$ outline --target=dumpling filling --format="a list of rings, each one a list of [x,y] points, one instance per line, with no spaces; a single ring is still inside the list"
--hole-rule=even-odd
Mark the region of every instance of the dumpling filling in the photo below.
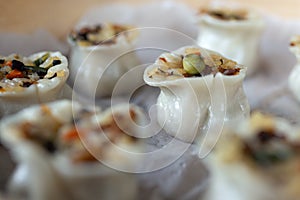
[[[243,141],[244,150],[244,154],[254,162],[258,165],[262,167],[266,167],[271,166],[277,164],[281,164],[296,156],[296,155],[300,153],[300,142],[294,142],[288,141],[286,137],[282,134],[271,129],[269,130],[262,130],[257,132],[255,136],[247,140]]]
[[[293,47],[295,46],[300,47],[300,36],[295,36],[291,39],[290,44],[290,46]]]
[[[300,161],[299,157],[300,153],[300,141],[299,128],[286,120],[257,112],[254,112],[250,118],[237,125],[225,130],[211,153],[205,161],[211,171],[212,177],[211,187],[207,193],[206,199],[219,199],[219,193],[225,191],[225,196],[235,197],[232,199],[253,199],[264,200],[269,199],[288,200],[295,200],[299,199],[300,191],[300,180],[299,171]]]
[[[52,77],[47,76],[48,69],[54,66],[61,64],[62,61],[58,57],[54,56],[50,56],[49,52],[45,54],[35,60],[31,60],[27,58],[24,58],[18,55],[13,55],[6,57],[0,59],[0,92],[13,91],[18,91],[37,83],[38,80],[43,79],[51,79],[57,76],[56,72]]]
[[[244,158],[259,167],[273,167],[277,164],[283,164],[284,162],[296,157],[300,152],[300,142],[299,138],[294,138],[294,133],[285,132],[277,127],[275,119],[271,116],[266,115],[259,113],[253,113],[249,123],[249,127],[248,134],[236,133],[232,134],[231,131],[228,137],[232,139],[230,146],[235,146],[236,151],[227,151],[232,153],[228,154],[224,152],[224,154],[220,152],[224,157],[230,158],[234,160],[237,159]],[[227,139],[222,140],[222,144],[226,145],[229,140]],[[248,129],[247,127],[243,127]]]
[[[37,144],[51,154],[61,153],[68,156],[72,162],[88,162],[97,160],[90,152],[105,159],[106,153],[109,149],[111,143],[119,145],[123,144],[128,145],[136,143],[136,138],[128,135],[119,127],[120,123],[123,125],[127,123],[129,119],[121,112],[116,112],[113,114],[109,111],[102,113],[97,113],[91,112],[84,109],[79,110],[78,113],[69,119],[65,119],[69,123],[63,123],[52,114],[50,107],[43,105],[37,114],[39,117],[38,121],[34,121],[26,120],[16,126],[21,132],[20,138],[21,137]],[[137,122],[137,114],[134,109],[130,108],[130,117],[133,121]],[[88,148],[84,145],[82,141],[88,144]]]
[[[236,62],[229,59],[227,59],[220,55],[215,53],[210,53],[209,56],[204,56],[199,48],[186,48],[184,54],[169,53],[165,53],[160,56],[156,62],[157,67],[148,73],[149,78],[167,78],[173,79],[185,77],[200,77],[212,74],[221,73],[224,75],[229,76],[238,75],[241,69]]]
[[[243,20],[247,20],[248,18],[248,11],[243,9],[238,9],[220,8],[208,8],[200,10],[199,14],[206,14],[214,18],[221,20],[229,21],[234,20],[238,21]]]
[[[282,188],[282,195],[289,195],[279,199],[294,199],[290,196],[299,195],[300,182],[299,169],[300,161],[299,157],[300,153],[300,139],[297,128],[293,127],[285,121],[281,121],[271,116],[258,113],[254,113],[248,123],[243,125],[243,129],[232,130],[226,134],[224,136],[216,147],[215,152],[216,158],[228,167],[236,165],[244,166],[252,177],[258,175],[264,179],[270,181],[268,184],[277,187],[278,185],[281,191]]]
[[[74,30],[70,33],[69,38],[78,45],[81,46],[105,45],[109,45],[114,44],[117,42],[117,38],[121,36],[122,35],[130,41],[131,40],[130,35],[129,33],[128,35],[128,30],[132,29],[134,27],[124,25],[105,23],[107,24],[101,24],[93,26],[87,26],[82,28],[78,30]]]

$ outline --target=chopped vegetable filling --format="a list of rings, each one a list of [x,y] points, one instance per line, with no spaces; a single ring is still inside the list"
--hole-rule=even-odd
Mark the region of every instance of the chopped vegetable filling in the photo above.
[[[187,49],[185,55],[180,55],[172,53],[165,53],[161,55],[156,63],[158,67],[148,73],[150,78],[157,77],[172,77],[176,78],[185,77],[199,77],[211,74],[215,75],[218,72],[224,74],[222,75],[231,76],[239,74],[240,70],[237,63],[233,61],[216,54],[210,54],[209,57],[204,57],[201,53],[199,49]]]
[[[0,59],[0,85],[1,89],[0,92],[5,92],[8,87],[21,87],[26,88],[31,86],[29,85],[35,84],[39,79],[43,79],[47,73],[49,68],[53,67],[53,66],[61,64],[61,60],[56,57],[50,57],[50,53],[46,53],[32,62],[27,59],[21,60],[18,55],[14,55],[4,59]],[[54,78],[54,76],[50,78]]]
[[[127,32],[126,31],[133,27],[114,24],[111,24],[107,23],[109,24],[104,24],[98,25],[91,27],[84,27],[77,31],[74,30],[70,33],[69,38],[80,46],[90,46],[94,45],[105,44],[107,45],[116,43],[117,37],[121,34],[125,34],[126,36]]]
[[[244,153],[252,159],[258,164],[264,166],[271,166],[274,164],[286,161],[293,156],[300,150],[299,145],[293,143],[289,141],[281,134],[277,133],[273,130],[262,130],[256,134],[256,136],[250,139],[244,141]]]
[[[136,141],[135,137],[125,134],[123,130],[120,128],[115,120],[126,123],[128,119],[121,113],[117,113],[113,116],[111,113],[95,123],[96,124],[90,123],[95,117],[95,113],[82,109],[76,114],[76,118],[70,119],[68,123],[62,123],[53,116],[50,108],[45,105],[44,104],[38,114],[40,122],[36,121],[26,121],[19,124],[18,126],[21,131],[23,138],[37,144],[50,153],[54,154],[58,152],[67,154],[73,162],[89,162],[98,160],[89,152],[92,150],[92,152],[103,157],[105,153],[103,147],[108,148],[111,142],[114,143],[122,142],[126,141],[132,143]],[[136,112],[130,108],[130,116],[135,122],[136,118]],[[87,141],[88,139],[89,146],[88,150],[82,142],[82,140]]]
[[[222,20],[229,20],[227,21],[234,20],[238,20],[236,21],[243,20],[247,20],[248,16],[248,12],[246,10],[240,9],[232,10],[234,9],[227,9],[215,8],[210,8],[208,9],[204,9],[200,11],[200,14],[207,14],[211,16],[212,17]]]

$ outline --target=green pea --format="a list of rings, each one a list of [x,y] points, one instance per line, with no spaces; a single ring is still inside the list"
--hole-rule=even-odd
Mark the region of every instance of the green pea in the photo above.
[[[199,54],[187,54],[183,59],[183,67],[185,71],[189,74],[194,75],[199,74],[205,69],[205,65],[204,61]]]

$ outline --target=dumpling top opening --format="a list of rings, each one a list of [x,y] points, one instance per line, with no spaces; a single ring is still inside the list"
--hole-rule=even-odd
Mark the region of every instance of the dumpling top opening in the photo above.
[[[125,37],[125,38],[127,42],[131,42],[136,36],[136,31],[130,31],[135,28],[135,27],[128,25],[124,25],[109,23],[102,23],[104,24],[99,24],[91,26],[85,26],[81,28],[78,30],[72,30],[70,34],[69,35],[69,39],[75,43],[76,44],[80,46],[87,47],[85,46],[106,45],[111,45],[117,43],[118,38],[122,36]]]
[[[61,56],[53,54],[49,52],[45,52],[43,53],[34,55],[30,57],[26,58],[16,54],[13,54],[7,57],[0,57],[0,92],[15,91],[22,90],[29,87],[34,84],[36,84],[38,80],[46,78],[51,79],[55,77],[63,74],[56,73],[52,75],[48,74],[48,70],[52,67],[62,64]]]
[[[271,173],[276,173],[277,166],[281,169],[292,169],[291,166],[299,166],[300,142],[299,131],[287,122],[282,119],[278,119],[268,115],[257,113],[252,114],[251,119],[243,124],[235,130],[230,131],[220,140],[220,144],[216,148],[216,154],[219,159],[229,163],[229,162],[236,163],[237,161],[241,161],[251,167],[263,170],[267,170]]]
[[[241,67],[234,61],[226,58],[214,52],[202,49],[195,47],[188,47],[174,52],[168,53],[163,53],[156,61],[153,69],[148,71],[148,78],[158,79],[165,78],[169,79],[173,79],[189,77],[200,77],[208,75],[216,75],[218,72],[226,76],[231,76],[238,75],[241,69]]]
[[[221,20],[226,20],[230,21],[235,20],[237,21],[250,19],[249,18],[249,13],[246,9],[238,8],[230,8],[218,7],[214,8],[212,7],[208,7],[210,8],[205,8],[200,10],[199,13],[201,15],[208,15],[214,18]]]
[[[121,105],[115,106],[112,110],[108,109],[102,112],[93,112],[85,109],[75,104],[73,105],[77,110],[72,112],[72,103],[67,101],[59,101],[48,105],[44,105],[27,109],[11,118],[8,119],[9,123],[4,126],[10,135],[3,135],[4,140],[14,145],[12,141],[29,142],[39,147],[51,155],[63,156],[72,162],[77,163],[97,161],[99,158],[104,159],[111,159],[111,154],[115,145],[123,148],[126,150],[135,150],[139,143],[135,135],[140,133],[132,127],[131,122],[139,123],[141,119],[141,114],[135,106],[129,106],[128,111]],[[131,135],[127,134],[129,131]]]
[[[292,37],[290,41],[290,46],[293,47],[300,47],[300,35],[298,35],[293,37]]]

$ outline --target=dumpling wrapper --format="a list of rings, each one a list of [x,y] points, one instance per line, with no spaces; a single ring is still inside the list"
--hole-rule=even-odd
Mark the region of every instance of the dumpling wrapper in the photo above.
[[[102,134],[97,127],[99,123],[104,126],[109,125],[111,115],[117,118],[121,116],[120,123],[120,127],[133,134],[140,131],[138,126],[133,126],[126,113],[130,110],[138,124],[145,122],[145,117],[138,107],[131,105],[117,105],[103,112],[98,112],[93,114],[88,112],[77,103],[65,100],[44,105],[32,107],[25,110],[3,120],[0,126],[2,142],[12,151],[14,157],[18,164],[18,167],[13,177],[9,188],[12,194],[23,196],[25,192],[31,199],[131,199],[135,197],[136,193],[136,179],[131,175],[117,170],[133,170],[137,162],[137,158],[126,153],[129,152],[137,152],[142,149],[141,144],[137,141],[132,141],[128,135],[120,136],[112,134],[107,137],[113,136],[115,143],[108,144],[109,139],[103,140]],[[59,134],[54,138],[54,143],[58,145],[55,151],[49,149],[40,143],[30,139],[26,133],[20,127],[28,122],[37,125],[33,127],[43,127],[42,131],[38,132],[40,136],[52,140],[53,134]],[[73,122],[74,119],[76,122],[76,128],[86,130],[87,135],[83,135],[79,134],[79,138],[68,137],[73,143],[64,144],[60,142],[65,138],[64,132]],[[97,157],[92,160],[90,155],[85,162],[86,156],[80,161],[72,159],[78,155],[83,148],[92,155]],[[91,144],[97,144],[98,149],[93,150]],[[83,142],[84,146],[77,148],[78,142]],[[100,148],[101,154],[96,154]]]
[[[300,100],[300,91],[299,87],[300,83],[300,36],[295,36],[291,38],[290,45],[290,50],[295,56],[297,60],[297,63],[293,69],[289,77],[289,87],[293,94],[299,102]]]
[[[123,75],[131,69],[139,65],[140,63],[134,51],[134,44],[138,37],[138,33],[136,29],[131,28],[126,31],[115,36],[115,42],[111,44],[101,44],[97,45],[81,46],[69,39],[70,51],[70,80],[74,89],[77,93],[89,98],[94,97],[98,98],[102,97],[111,96],[116,83]],[[127,94],[132,91],[129,92],[125,85],[123,91],[119,91],[118,95]]]
[[[229,58],[234,60],[243,65],[247,67],[247,75],[252,75],[256,70],[258,66],[258,50],[260,38],[264,24],[261,16],[257,13],[252,10],[248,10],[240,8],[229,8],[216,6],[214,7],[208,8],[208,11],[201,13],[197,16],[197,20],[199,27],[198,43],[201,47],[216,51]],[[214,17],[208,14],[211,11],[239,13],[243,11],[247,13],[244,19],[237,20],[233,19],[222,19]]]
[[[239,66],[240,70],[237,75],[227,76],[219,72],[215,74],[211,74],[200,77],[184,77],[170,78],[175,76],[157,78],[149,77],[152,71],[160,66],[160,58],[155,63],[146,69],[144,75],[144,80],[149,86],[159,87],[161,91],[156,103],[160,107],[157,114],[158,118],[158,122],[163,129],[169,134],[177,138],[187,142],[195,142],[200,135],[204,136],[209,133],[217,134],[225,126],[235,124],[249,115],[249,105],[243,89],[243,83],[246,73],[246,68]],[[209,55],[219,55],[216,53],[208,50],[193,46],[186,46],[171,53],[175,55],[182,55],[190,49],[199,51],[209,59]],[[170,63],[178,61],[169,61]],[[164,58],[167,60],[170,58]]]
[[[20,88],[19,86],[17,91],[12,90],[8,91],[0,92],[0,117],[9,114],[13,113],[34,104],[44,103],[52,101],[57,99],[61,94],[63,88],[69,75],[68,62],[65,56],[64,56],[59,52],[40,52],[23,59],[27,60],[31,60],[33,61],[47,53],[51,55],[48,57],[57,57],[62,62],[48,69],[47,73],[43,79],[39,79],[36,84],[32,84],[27,88]],[[56,77],[49,79],[47,78],[53,77],[56,73]]]
[[[226,198],[234,200],[244,199],[246,200],[251,199],[264,200],[268,199],[287,200],[285,199],[294,200],[299,199],[300,192],[299,159],[299,153],[300,135],[300,129],[284,119],[258,113],[253,113],[251,118],[238,125],[234,128],[224,130],[221,137],[213,151],[204,161],[211,174],[211,180],[205,200],[217,200]],[[290,147],[295,144],[294,154],[288,155],[283,154],[287,149],[284,145]],[[255,159],[248,152],[248,144],[256,146],[253,150],[257,152]],[[275,142],[271,146],[268,140]],[[268,155],[269,152],[269,157],[260,157]],[[274,132],[275,137],[271,136]],[[271,133],[270,137],[266,136]]]

